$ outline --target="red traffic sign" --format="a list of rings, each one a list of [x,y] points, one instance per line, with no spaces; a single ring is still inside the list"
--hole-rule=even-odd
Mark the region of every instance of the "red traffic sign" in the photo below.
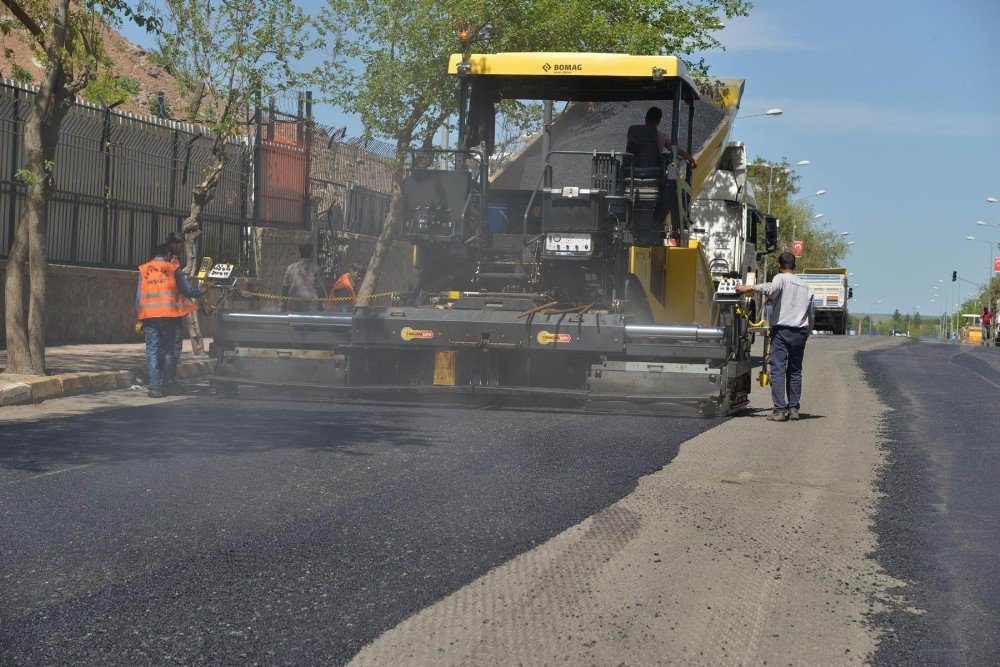
[[[994,271],[995,272],[1000,272],[1000,257],[996,257],[995,256],[993,265]]]
[[[803,241],[795,240],[793,243],[792,250],[793,254],[797,257],[801,256],[803,253],[804,244]]]

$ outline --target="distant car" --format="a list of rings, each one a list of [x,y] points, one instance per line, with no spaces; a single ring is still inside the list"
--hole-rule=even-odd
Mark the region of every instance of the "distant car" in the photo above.
[[[855,336],[857,335],[857,331],[853,329],[851,329],[848,331],[848,335],[851,336]]]
[[[897,329],[892,329],[889,331],[889,335],[894,336],[899,336],[906,337],[907,335],[905,331]]]

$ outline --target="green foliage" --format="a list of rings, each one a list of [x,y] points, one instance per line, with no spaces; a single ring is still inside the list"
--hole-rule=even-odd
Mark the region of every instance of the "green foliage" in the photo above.
[[[179,81],[186,91],[194,93],[198,82],[195,74],[183,68],[182,59],[178,57],[167,40],[160,36],[158,40],[158,46],[150,50],[147,55],[150,62],[162,68],[169,74]]]
[[[987,285],[984,286],[980,285],[977,289],[975,295],[963,302],[961,306],[960,312],[970,314],[980,314],[985,306],[989,305],[991,311],[997,309],[998,300],[1000,300],[1000,274],[995,274]]]
[[[15,80],[17,83],[28,84],[33,81],[33,77],[32,73],[15,62],[12,66],[11,74],[11,78]]]
[[[234,136],[241,130],[242,114],[252,106],[257,90],[265,97],[289,88],[299,80],[294,66],[314,44],[309,20],[293,0],[232,0],[222,3],[212,3],[201,0],[160,0],[158,4],[163,27],[156,57],[189,88],[193,95],[187,113],[191,120],[210,122],[211,129],[222,136]],[[204,99],[198,99],[197,92],[204,91]]]
[[[119,101],[127,103],[140,91],[140,82],[134,78],[126,76],[118,76],[105,71],[101,71],[89,81],[79,95],[85,100],[92,103],[101,105],[106,104],[110,106]]]
[[[42,180],[41,175],[35,172],[25,168],[20,168],[15,171],[15,178],[27,186],[34,186],[39,184]]]
[[[318,20],[321,33],[327,36],[326,50],[330,55],[314,74],[329,100],[347,112],[359,115],[369,134],[395,141],[399,159],[414,144],[429,145],[442,124],[457,111],[457,82],[446,74],[449,56],[460,48],[456,37],[460,29],[467,29],[472,37],[471,48],[477,52],[534,51],[584,51],[647,54],[671,53],[682,56],[719,45],[713,33],[723,18],[746,15],[751,5],[744,0],[561,0],[386,0],[375,4],[366,0],[328,0]],[[537,115],[524,116],[525,108],[504,108],[508,115],[508,130],[515,135],[537,123]]]
[[[151,94],[147,96],[146,102],[146,106],[150,113],[153,115],[165,118],[170,118],[172,115],[171,107],[169,99],[165,97],[161,100],[156,94]]]
[[[770,213],[780,221],[778,240],[779,250],[791,250],[794,240],[803,241],[803,253],[797,262],[798,269],[833,267],[841,266],[847,257],[849,247],[845,239],[825,224],[815,219],[816,210],[809,200],[792,198],[800,192],[798,184],[800,177],[786,157],[779,162],[771,162],[758,156],[749,167],[749,177],[753,185],[758,207],[766,211],[770,201]]]

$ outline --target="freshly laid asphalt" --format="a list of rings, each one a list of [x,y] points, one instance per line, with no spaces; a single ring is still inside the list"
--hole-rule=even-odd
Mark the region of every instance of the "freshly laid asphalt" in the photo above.
[[[681,443],[718,423],[696,419],[352,405],[199,397],[151,406],[129,407],[0,426],[0,664],[76,663],[105,664],[220,662],[342,663],[382,632],[493,568],[616,502],[636,486],[636,479],[672,461]]]
[[[887,462],[878,482],[883,494],[875,519],[879,547],[874,556],[890,575],[909,583],[892,592],[898,597],[893,609],[872,619],[886,632],[872,660],[877,664],[1000,664],[1000,427],[1000,348],[973,348],[931,343],[917,343],[859,354],[859,360],[881,400],[895,409],[881,426]]]

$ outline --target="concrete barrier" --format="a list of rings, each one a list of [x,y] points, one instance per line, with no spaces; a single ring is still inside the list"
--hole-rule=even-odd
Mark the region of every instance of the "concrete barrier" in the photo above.
[[[31,402],[31,387],[26,383],[20,382],[0,387],[0,406],[24,404]]]

